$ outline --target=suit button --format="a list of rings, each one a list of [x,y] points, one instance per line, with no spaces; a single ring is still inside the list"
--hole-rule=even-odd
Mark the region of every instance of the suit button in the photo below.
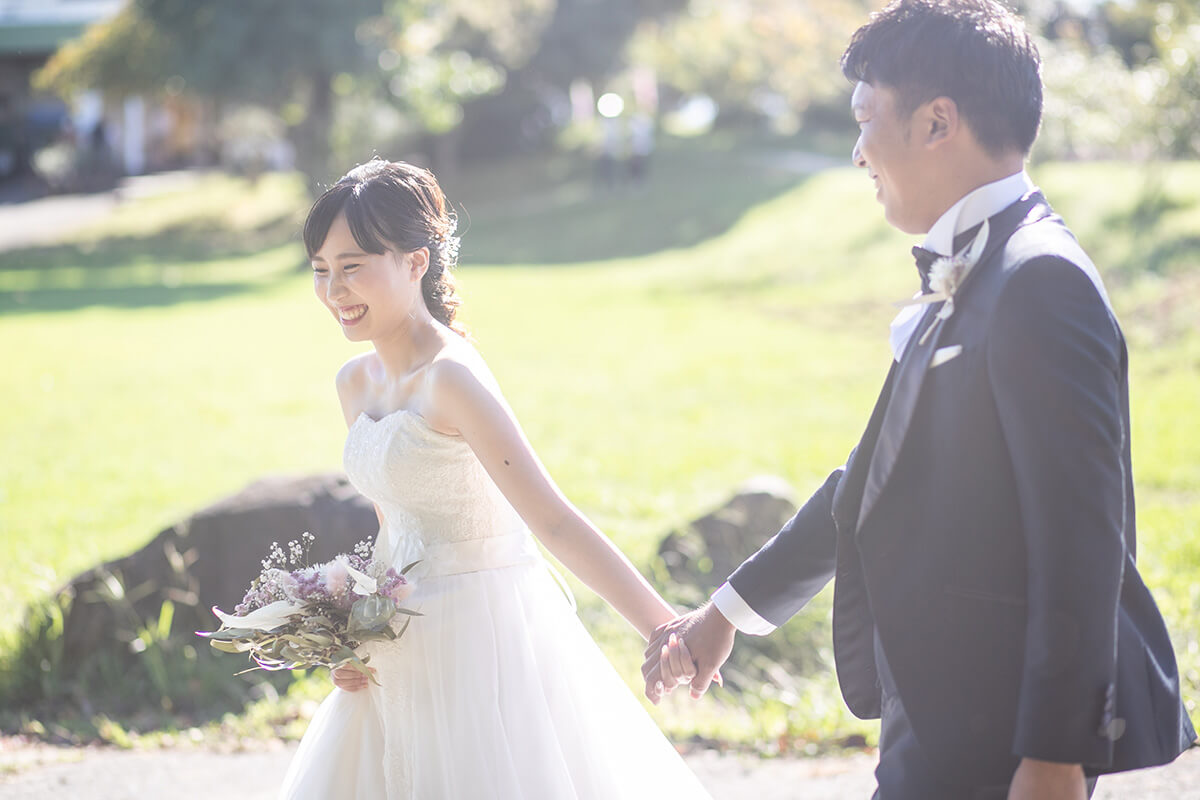
[[[1100,736],[1114,742],[1122,736],[1126,727],[1125,719],[1119,717],[1115,717],[1110,719],[1105,720],[1098,732]]]
[[[1126,725],[1125,720],[1115,715],[1116,701],[1116,689],[1115,684],[1111,683],[1106,686],[1103,695],[1103,705],[1100,724],[1097,733],[1101,737],[1114,742],[1123,735]]]

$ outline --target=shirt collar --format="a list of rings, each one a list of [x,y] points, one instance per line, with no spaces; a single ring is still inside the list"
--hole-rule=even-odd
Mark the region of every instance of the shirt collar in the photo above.
[[[944,255],[953,255],[953,243],[955,236],[984,221],[1036,189],[1026,172],[1023,170],[1007,177],[976,188],[957,201],[931,227],[923,243],[922,248]]]

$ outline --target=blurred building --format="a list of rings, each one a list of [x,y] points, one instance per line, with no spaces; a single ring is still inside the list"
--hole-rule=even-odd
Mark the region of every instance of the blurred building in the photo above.
[[[67,99],[39,94],[31,88],[31,77],[64,43],[81,35],[88,25],[111,18],[119,12],[127,0],[0,0],[0,181],[34,173],[62,189],[102,188],[106,179],[169,168],[211,163],[215,157],[217,133],[214,113],[202,103],[171,89],[170,80],[155,97],[114,95],[92,90]]]
[[[70,128],[71,111],[59,98],[35,95],[30,86],[30,78],[63,43],[81,34],[89,24],[115,14],[125,0],[0,0],[0,180],[29,171],[33,152],[54,141]]]

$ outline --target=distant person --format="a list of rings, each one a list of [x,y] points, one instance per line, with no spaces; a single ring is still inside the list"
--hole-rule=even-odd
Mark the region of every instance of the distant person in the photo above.
[[[619,550],[563,496],[534,453],[489,369],[454,320],[459,301],[451,274],[458,249],[454,218],[432,173],[405,163],[374,160],[351,171],[315,202],[303,229],[317,297],[346,339],[373,347],[344,364],[335,382],[348,432],[343,456],[353,485],[375,503],[380,525],[375,554],[399,568],[415,561],[415,592],[405,604],[421,613],[401,639],[363,645],[379,685],[348,666],[333,670],[335,689],[320,706],[292,762],[281,796],[286,799],[419,800],[607,800],[709,796],[586,632],[538,549],[534,538],[613,606],[644,637],[676,615]]]
[[[632,116],[630,122],[629,175],[632,182],[636,184],[644,184],[648,177],[651,157],[654,150],[655,140],[654,120],[648,113],[639,111]]]
[[[109,149],[109,145],[105,121],[101,119],[96,122],[89,136],[89,146],[91,150],[99,156],[107,157]]]
[[[1039,54],[1019,19],[992,0],[898,0],[855,32],[841,62],[854,86],[852,109],[860,130],[852,160],[870,177],[889,224],[926,240],[914,252],[922,293],[892,327],[894,360],[858,445],[784,528],[738,568],[703,607],[657,630],[645,655],[646,694],[655,700],[682,681],[699,697],[732,649],[736,630],[764,636],[796,613],[829,581],[834,579],[833,644],[841,693],[856,716],[881,719],[878,800],[1080,800],[1092,793],[1098,775],[1169,763],[1195,742],[1169,634],[1137,567],[1129,401],[1129,355],[1097,269],[1023,169],[1043,110]]]
[[[596,164],[596,181],[602,189],[615,189],[621,181],[620,170],[620,164],[622,148],[622,126],[620,118],[616,116],[601,116],[601,135],[600,148]]]

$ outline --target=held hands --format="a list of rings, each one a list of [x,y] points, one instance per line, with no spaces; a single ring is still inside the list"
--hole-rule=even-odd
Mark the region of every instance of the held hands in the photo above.
[[[343,665],[332,670],[331,675],[334,685],[338,688],[350,692],[355,692],[366,688],[369,682],[367,677],[355,668],[348,665]],[[373,668],[367,667],[373,674],[377,671]]]
[[[711,603],[654,629],[646,649],[642,673],[646,683],[645,694],[655,705],[679,684],[691,684],[691,695],[695,700],[704,695],[712,681],[724,685],[719,670],[731,652],[736,630]]]

